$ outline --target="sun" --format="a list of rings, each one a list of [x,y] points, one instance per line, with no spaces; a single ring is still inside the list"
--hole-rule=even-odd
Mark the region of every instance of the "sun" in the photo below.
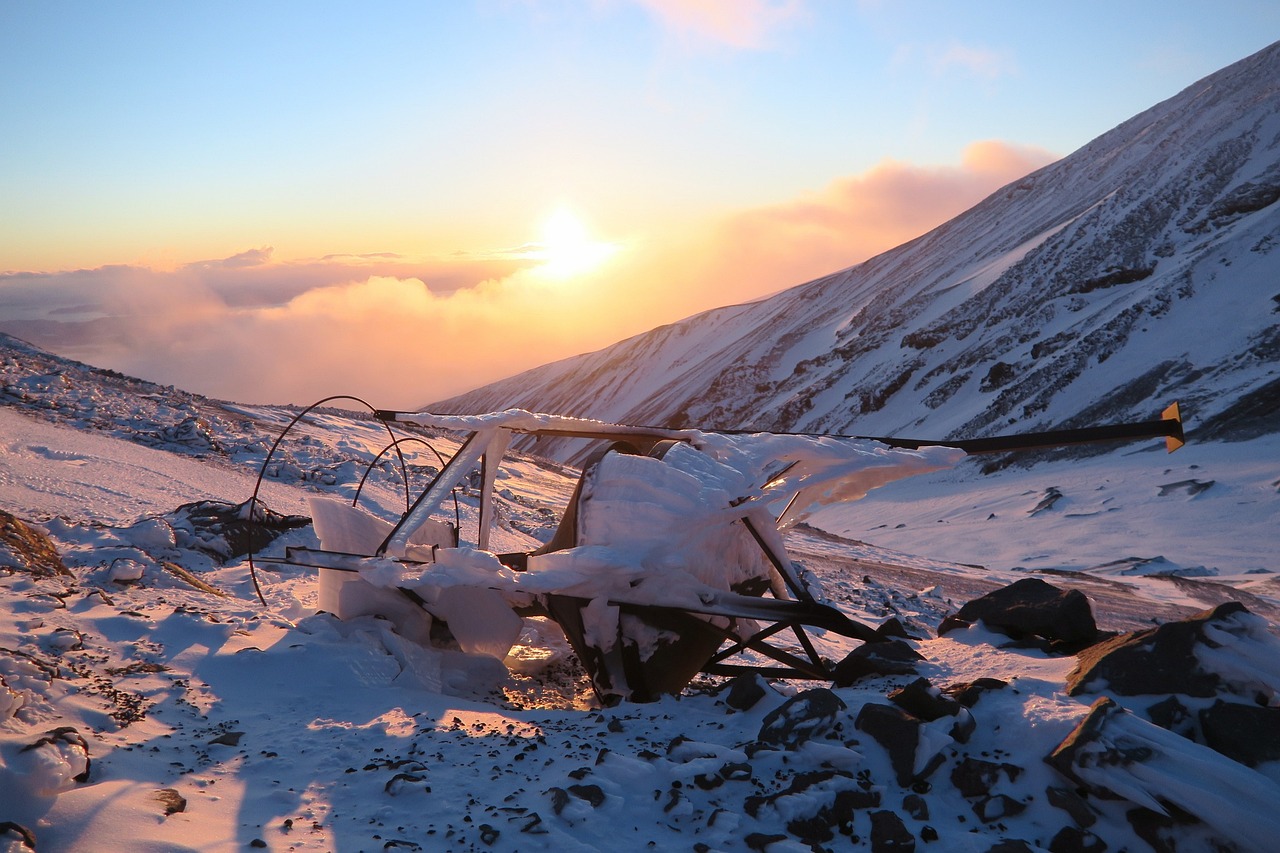
[[[617,245],[593,239],[583,221],[568,208],[559,207],[543,223],[534,257],[542,262],[538,268],[542,274],[558,279],[567,279],[593,271],[617,251]]]

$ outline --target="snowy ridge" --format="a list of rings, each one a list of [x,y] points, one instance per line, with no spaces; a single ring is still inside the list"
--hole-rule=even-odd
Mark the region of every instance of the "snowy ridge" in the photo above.
[[[467,413],[519,406],[620,422],[663,425],[961,437],[1117,420],[1150,418],[1171,399],[1182,399],[1197,439],[1242,439],[1275,431],[1280,378],[1276,376],[1280,249],[1280,57],[1280,43],[1229,67],[1108,132],[1068,157],[1010,185],[946,224],[874,259],[754,303],[708,312],[595,352],[537,369],[425,408]]]

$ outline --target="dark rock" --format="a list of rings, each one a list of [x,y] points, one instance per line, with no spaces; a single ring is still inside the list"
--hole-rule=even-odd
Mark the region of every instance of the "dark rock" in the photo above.
[[[832,728],[838,715],[847,709],[845,703],[828,688],[815,688],[799,694],[772,711],[764,718],[757,739],[761,743],[786,749],[794,749],[811,738],[823,735]]]
[[[964,797],[969,798],[988,796],[1002,774],[1012,782],[1016,781],[1019,775],[1023,772],[1023,768],[1007,763],[997,763],[967,756],[953,768],[950,778],[952,783]]]
[[[1114,701],[1107,697],[1102,697],[1095,701],[1086,715],[1045,760],[1060,773],[1085,788],[1092,788],[1075,773],[1075,763],[1077,755],[1093,741],[1097,739],[1108,715],[1122,711]],[[1123,756],[1117,756],[1117,761],[1123,760]]]
[[[959,743],[966,743],[976,727],[976,721],[966,708],[957,701],[931,685],[927,679],[920,678],[903,687],[888,694],[889,700],[917,718],[931,722],[946,716],[956,717],[956,721],[948,734]]]
[[[752,833],[747,835],[744,841],[750,849],[759,853],[765,853],[768,846],[778,842],[787,840],[788,836],[781,834]]]
[[[924,821],[929,819],[929,810],[927,801],[921,796],[915,793],[910,793],[905,796],[902,803],[902,810],[912,818],[918,821]]]
[[[933,842],[939,840],[939,835],[936,829],[932,826],[926,825],[920,830],[920,839],[926,842]]]
[[[834,667],[833,680],[836,687],[848,687],[863,677],[894,675],[910,675],[915,673],[915,662],[925,659],[910,646],[901,640],[892,640],[886,642],[866,643],[855,649]]]
[[[871,823],[870,842],[873,853],[910,853],[916,849],[916,839],[896,813],[886,810],[871,813]]]
[[[1079,590],[1062,590],[1037,578],[1026,578],[967,603],[955,614],[944,619],[937,630],[940,636],[952,630],[981,621],[990,629],[1019,640],[1037,637],[1047,640],[1054,651],[1074,651],[1097,641],[1098,632],[1088,599]]]
[[[952,696],[962,705],[968,708],[972,708],[983,693],[994,690],[1003,689],[1008,683],[1000,679],[983,677],[970,682],[964,682],[951,685],[943,689],[943,693]]]
[[[875,629],[875,633],[881,637],[887,639],[893,638],[912,639],[918,639],[909,634],[902,622],[896,617],[891,617]]]
[[[837,778],[851,778],[847,772],[833,770],[820,770],[797,774],[786,789],[769,795],[753,795],[746,798],[743,804],[743,811],[750,817],[757,817],[763,807],[775,804],[784,798],[803,795],[810,799],[815,794],[809,790]],[[879,807],[882,798],[878,791],[845,789],[835,792],[830,806],[824,808],[832,815],[840,815],[851,814],[853,810]]]
[[[917,780],[926,778],[945,760],[940,753],[932,756],[921,772],[915,774],[916,754],[919,743],[919,731],[922,721],[898,707],[870,702],[862,707],[855,721],[856,728],[867,733],[888,752],[899,786],[908,787]]]
[[[1103,840],[1093,833],[1071,826],[1065,826],[1050,840],[1049,847],[1050,853],[1105,853],[1109,846]]]
[[[1176,696],[1170,696],[1165,699],[1152,705],[1147,708],[1147,717],[1155,724],[1166,729],[1192,738],[1193,719],[1191,713]]]
[[[1002,838],[989,848],[986,853],[1034,853],[1033,849],[1026,841],[1019,839],[1012,839]]]
[[[1085,798],[1075,790],[1056,786],[1051,786],[1046,789],[1047,801],[1055,807],[1067,812],[1077,825],[1084,828],[1092,826],[1097,821],[1097,815],[1088,804]]]
[[[1205,744],[1222,754],[1249,767],[1255,767],[1264,762],[1280,760],[1280,708],[1229,702],[1219,699],[1212,706],[1201,711],[1199,717]]]
[[[742,674],[731,679],[727,686],[724,698],[725,703],[731,708],[738,711],[746,711],[753,707],[768,694],[769,690],[766,683],[756,674]]]
[[[1135,833],[1157,853],[1177,853],[1182,848],[1179,842],[1187,827],[1199,823],[1196,818],[1166,804],[1170,814],[1165,815],[1144,807],[1140,807],[1129,810],[1125,816]]]
[[[847,836],[852,835],[854,815],[854,811],[879,805],[879,794],[858,790],[842,790],[837,792],[831,802],[824,805],[812,816],[806,818],[790,820],[787,825],[788,833],[813,846],[833,839],[836,831]]]
[[[972,803],[972,809],[977,817],[988,824],[1019,814],[1026,809],[1026,804],[1001,793],[993,796],[989,796]]]
[[[569,786],[568,791],[572,795],[589,803],[593,808],[597,808],[604,804],[605,800],[605,796],[604,792],[598,785],[592,784],[577,784]]]
[[[500,836],[500,831],[489,824],[485,823],[478,827],[481,842],[488,846],[493,846],[497,841]]]
[[[36,851],[36,839],[34,833],[24,826],[12,821],[2,821],[0,825],[0,841],[10,845],[9,849],[17,850],[23,847],[32,851]],[[13,843],[21,847],[12,847]]]
[[[1228,602],[1184,620],[1166,623],[1155,628],[1120,635],[1102,642],[1080,653],[1078,663],[1067,679],[1067,692],[1072,696],[1093,691],[1094,685],[1105,685],[1108,694],[1125,696],[1156,694],[1184,694],[1197,697],[1213,697],[1222,682],[1218,674],[1204,669],[1196,658],[1195,647],[1200,644],[1214,645],[1205,637],[1204,628],[1208,624],[1247,610],[1239,602]]]
[[[89,755],[88,745],[84,737],[78,733],[76,728],[69,726],[64,726],[53,729],[32,743],[21,748],[20,753],[36,749],[44,745],[55,745],[61,742],[69,745],[74,749],[82,751],[85,757],[85,770],[71,778],[78,783],[88,782],[90,776],[91,762]]]
[[[238,731],[229,731],[219,735],[207,742],[212,745],[218,745],[237,746],[245,733]]]
[[[547,792],[551,799],[552,810],[555,815],[560,815],[565,807],[570,803],[570,795],[566,790],[557,786],[552,788]]]
[[[239,505],[213,500],[205,500],[182,505],[168,517],[178,539],[179,546],[197,549],[224,563],[239,557],[262,550],[279,536],[289,530],[308,526],[311,522],[310,517],[281,514],[269,509],[259,499],[250,511],[251,500]]]

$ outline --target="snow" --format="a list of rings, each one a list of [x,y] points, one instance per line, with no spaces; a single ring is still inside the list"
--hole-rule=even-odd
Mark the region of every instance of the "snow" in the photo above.
[[[558,627],[544,619],[519,619],[493,601],[458,603],[483,629],[461,649],[426,645],[430,619],[409,635],[356,606],[344,621],[317,610],[323,593],[312,571],[264,563],[259,575],[268,606],[258,604],[242,558],[223,565],[193,546],[172,515],[178,505],[208,497],[238,504],[249,495],[272,432],[287,422],[277,410],[225,405],[205,418],[224,455],[179,444],[144,448],[137,435],[159,432],[178,405],[149,403],[70,371],[67,386],[96,399],[92,407],[60,407],[56,388],[45,407],[0,406],[0,505],[50,534],[72,576],[42,577],[0,567],[0,817],[32,829],[42,851],[305,850],[644,850],[653,846],[718,850],[810,850],[795,828],[841,796],[877,796],[880,806],[852,811],[848,831],[866,844],[875,809],[897,810],[904,796],[885,748],[854,726],[859,711],[915,677],[878,677],[833,691],[845,708],[795,751],[759,747],[764,717],[813,684],[776,682],[746,711],[731,708],[716,679],[700,678],[678,698],[598,709]],[[951,717],[924,724],[912,759],[917,770],[943,756],[927,793],[928,819],[904,818],[910,833],[938,832],[937,849],[986,849],[1008,836],[1045,848],[1069,818],[1044,798],[1045,787],[1067,784],[1042,761],[1088,712],[1090,697],[1067,697],[1063,684],[1076,660],[1017,647],[979,625],[935,637],[937,622],[970,596],[1040,568],[1081,572],[1102,621],[1130,627],[1208,606],[1218,595],[1241,595],[1256,614],[1219,629],[1205,662],[1241,682],[1274,691],[1274,535],[1280,478],[1271,438],[1245,444],[1189,446],[1177,454],[1123,453],[979,475],[971,464],[929,452],[909,457],[927,472],[871,490],[859,501],[823,507],[808,519],[860,542],[797,525],[786,545],[842,611],[872,626],[897,615],[916,638],[921,674],[938,686],[997,677],[1010,687],[984,693],[971,712],[980,725],[967,745],[951,740]],[[362,466],[336,462],[344,452],[368,463],[385,443],[374,423],[326,412],[304,422],[305,440],[286,445],[286,466],[261,489],[268,507],[327,519],[320,538],[378,539],[403,505],[398,473],[389,469],[369,478],[356,511],[349,507]],[[1138,719],[1124,737],[1156,738],[1164,759],[1130,783],[1133,798],[1156,797],[1196,811],[1222,786],[1254,786],[1212,830],[1248,845],[1273,827],[1255,805],[1276,784],[1269,768],[1250,769]],[[518,454],[499,474],[494,540],[526,550],[547,539],[573,485],[572,473]],[[510,585],[598,584],[591,565],[634,567],[622,583],[646,576],[642,535],[621,546],[592,545],[572,564],[519,574],[461,553],[420,571],[424,594],[457,594],[481,572]],[[748,443],[705,443],[716,457],[692,454],[686,511],[702,510],[729,495],[764,501],[741,486],[784,441],[759,458],[741,456]],[[996,819],[1002,801],[976,804],[945,782],[965,756],[1017,763],[1017,779],[1001,774],[992,790],[1027,807]],[[844,473],[850,447],[795,450],[788,488]],[[1109,849],[1143,849],[1124,812],[1132,803],[1089,800]],[[285,534],[263,556],[321,542],[308,526]],[[815,631],[821,652],[838,661],[855,642]],[[477,499],[460,495],[464,531],[475,531]],[[222,593],[199,591],[167,566],[176,566]],[[1166,791],[1166,768],[1197,770]],[[622,482],[645,485],[640,463],[636,457]],[[385,584],[407,581],[399,564],[387,562]],[[723,541],[712,536],[691,550],[711,557]],[[1154,573],[1199,567],[1214,572],[1190,577]],[[1161,488],[1189,480],[1215,483],[1207,489]],[[64,726],[75,734],[26,749]],[[1063,495],[1036,513],[1051,485]],[[457,440],[430,437],[450,453]]]

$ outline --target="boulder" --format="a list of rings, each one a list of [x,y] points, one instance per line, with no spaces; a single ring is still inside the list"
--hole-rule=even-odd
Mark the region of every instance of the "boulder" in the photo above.
[[[815,688],[796,695],[764,717],[757,739],[758,743],[783,749],[795,749],[807,740],[824,735],[832,728],[838,715],[847,709],[845,703],[828,688]]]
[[[981,621],[991,630],[1004,634],[1016,640],[1043,639],[1048,650],[1070,653],[1096,642],[1099,635],[1088,599],[1079,590],[1063,590],[1037,578],[1025,578],[967,603],[955,614],[944,618],[938,629],[939,636],[959,628]]]
[[[915,662],[925,659],[906,642],[899,640],[892,640],[887,642],[866,643],[855,649],[836,665],[833,674],[833,681],[836,687],[847,687],[866,677],[915,674]]]
[[[1233,615],[1248,611],[1239,602],[1228,602],[1184,620],[1166,623],[1157,627],[1115,636],[1081,652],[1077,666],[1069,675],[1066,684],[1068,694],[1074,696],[1104,688],[1111,695],[1183,694],[1196,697],[1215,697],[1222,682],[1218,673],[1205,668],[1197,657],[1197,646],[1214,646],[1216,642],[1206,637],[1206,627],[1229,620]]]

